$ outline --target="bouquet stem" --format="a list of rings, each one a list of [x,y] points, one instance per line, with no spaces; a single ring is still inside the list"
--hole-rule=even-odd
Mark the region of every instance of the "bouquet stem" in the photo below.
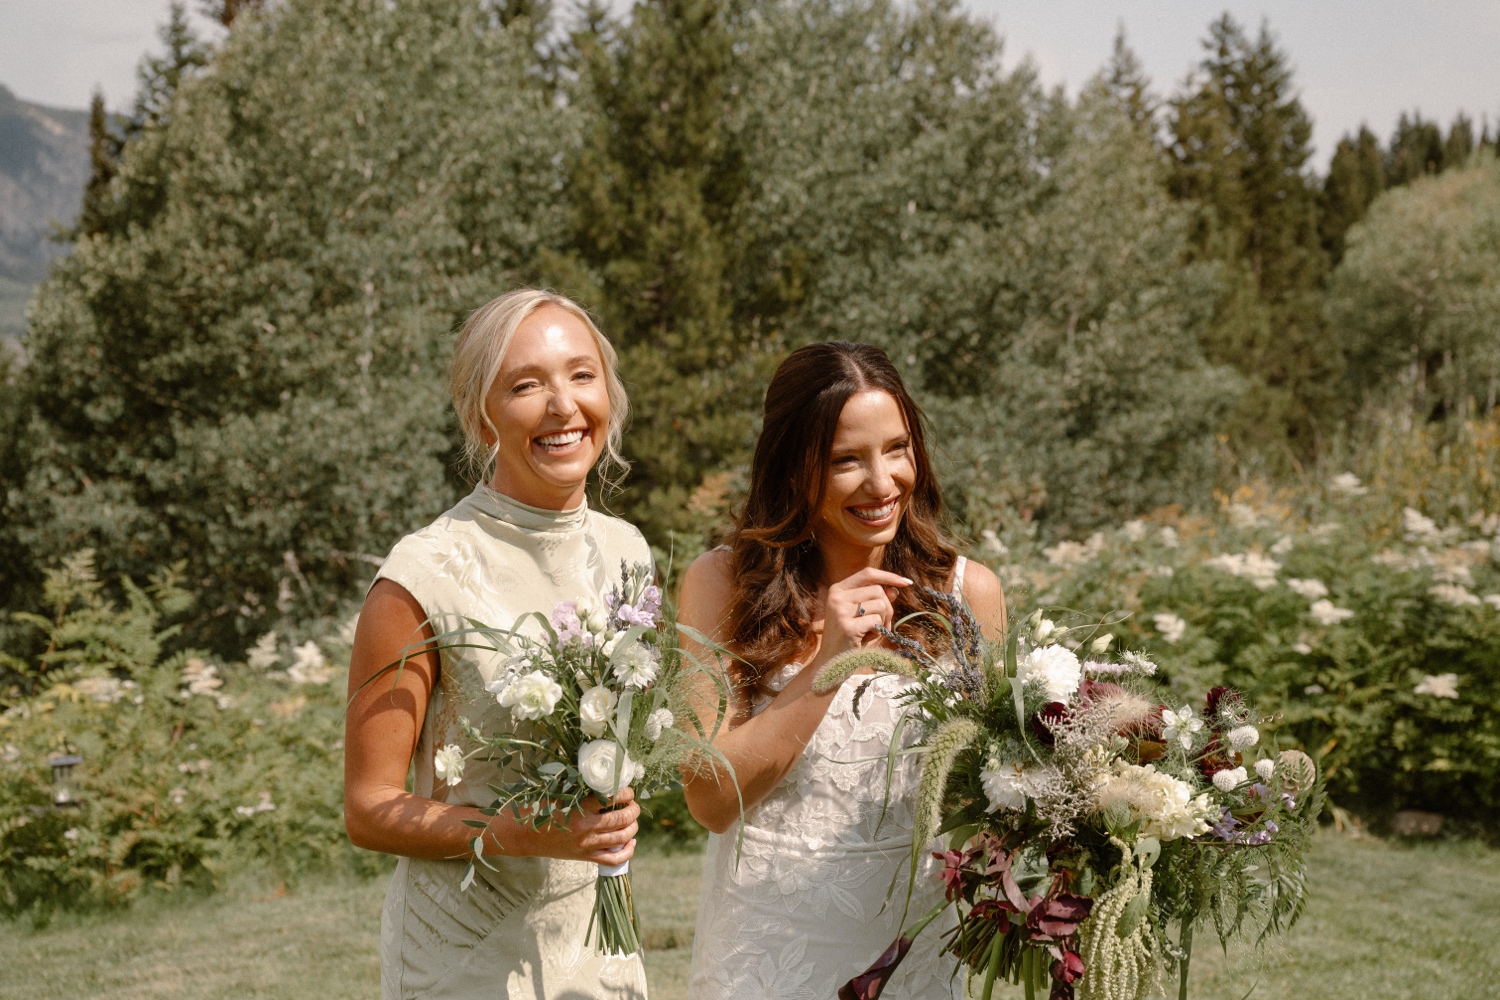
[[[596,898],[588,930],[587,939],[601,955],[627,955],[640,951],[639,928],[632,895],[628,861],[618,866],[599,866],[599,874],[596,884]]]
[[[1179,965],[1179,981],[1178,1000],[1187,1000],[1188,992],[1189,969],[1191,956],[1193,931],[1191,918],[1185,918],[1180,922],[1179,942],[1183,955]]]

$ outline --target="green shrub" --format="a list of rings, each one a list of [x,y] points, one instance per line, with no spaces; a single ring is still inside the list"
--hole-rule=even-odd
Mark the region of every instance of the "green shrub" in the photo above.
[[[193,651],[162,653],[174,630],[163,621],[186,610],[191,598],[166,574],[144,589],[123,581],[129,600],[123,608],[104,601],[87,552],[49,574],[45,593],[57,616],[28,619],[47,633],[47,650],[38,662],[9,661],[16,682],[0,720],[0,913],[45,921],[57,910],[123,904],[149,888],[212,887],[238,868],[261,867],[284,879],[333,868],[372,873],[380,860],[349,846],[342,823],[342,687],[332,683],[341,675],[315,642],[298,647],[285,671],[286,655],[266,641],[252,658],[262,668],[228,667]],[[73,773],[79,807],[54,809],[48,756],[76,752],[85,760]]]
[[[1174,507],[1084,540],[1046,546],[1016,528],[990,536],[989,551],[1009,547],[1001,572],[1016,599],[1094,612],[1116,609],[1129,614],[1115,629],[1125,643],[1148,650],[1185,699],[1222,682],[1242,689],[1277,717],[1278,734],[1313,754],[1326,770],[1335,801],[1375,814],[1411,807],[1486,817],[1500,814],[1500,523],[1496,470],[1500,468],[1500,425],[1470,425],[1452,447],[1435,447],[1424,431],[1382,430],[1361,457],[1368,484],[1347,472],[1299,489],[1241,488],[1210,517],[1187,516]]]

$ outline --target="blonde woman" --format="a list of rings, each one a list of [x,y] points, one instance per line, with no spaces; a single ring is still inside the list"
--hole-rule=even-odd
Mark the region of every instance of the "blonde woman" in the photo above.
[[[414,645],[474,619],[499,628],[571,597],[601,598],[622,564],[651,561],[648,546],[634,526],[591,510],[585,502],[585,480],[601,459],[623,466],[618,447],[627,404],[612,348],[578,304],[549,292],[520,289],[478,308],[459,333],[452,369],[452,395],[469,457],[480,473],[475,490],[430,525],[398,541],[376,577],[360,617],[351,664],[346,746],[345,825],[354,844],[400,857],[381,916],[382,996],[388,1000],[411,998],[645,998],[644,977],[638,956],[601,958],[584,941],[593,903],[596,864],[620,864],[633,854],[639,807],[626,789],[623,808],[604,812],[597,801],[536,831],[508,816],[487,817],[475,807],[492,801],[486,784],[501,780],[493,767],[473,759],[460,776],[434,758],[448,743],[461,744],[460,718],[494,731],[511,721],[484,687],[499,667],[498,658],[473,649],[429,650],[408,660],[404,669],[364,683]],[[459,888],[473,840],[482,834],[487,864],[467,891]]]

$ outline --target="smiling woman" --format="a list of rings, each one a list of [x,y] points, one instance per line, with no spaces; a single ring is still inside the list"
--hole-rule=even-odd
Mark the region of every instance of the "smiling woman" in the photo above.
[[[479,482],[473,493],[427,527],[400,540],[380,570],[361,613],[351,664],[346,749],[345,816],[350,839],[359,846],[401,856],[382,914],[381,963],[384,998],[645,998],[639,956],[596,956],[583,940],[593,911],[597,864],[620,864],[632,856],[639,809],[627,788],[608,812],[594,798],[580,810],[535,829],[508,814],[488,817],[489,787],[505,780],[494,763],[477,758],[456,770],[449,744],[464,744],[467,723],[493,734],[513,726],[512,717],[485,688],[502,666],[498,654],[453,643],[435,651],[432,637],[478,621],[507,629],[530,612],[574,598],[599,602],[624,563],[651,563],[642,534],[625,522],[590,510],[584,500],[587,477],[602,459],[616,463],[626,404],[612,348],[578,304],[552,293],[520,289],[478,309],[464,325],[455,348],[451,386],[471,468]],[[482,839],[484,858],[473,884],[461,889],[469,852]]]

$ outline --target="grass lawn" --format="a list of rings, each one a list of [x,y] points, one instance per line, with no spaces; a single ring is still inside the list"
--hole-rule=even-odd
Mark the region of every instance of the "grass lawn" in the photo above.
[[[22,924],[0,925],[0,1000],[73,1000],[77,998],[273,998],[319,1000],[378,996],[378,913],[385,885],[380,881],[311,883],[285,895],[245,888],[207,899],[149,901],[126,914],[64,918],[41,932]],[[1313,867],[1314,898],[1304,919],[1291,934],[1261,953],[1236,950],[1224,957],[1208,938],[1195,953],[1192,995],[1198,1000],[1237,1000],[1247,994],[1267,1000],[1401,1000],[1477,1000],[1496,996],[1500,979],[1500,853],[1465,843],[1408,846],[1329,835],[1318,841]],[[650,982],[655,1000],[684,999],[693,920],[698,894],[699,856],[646,854],[634,864]]]

